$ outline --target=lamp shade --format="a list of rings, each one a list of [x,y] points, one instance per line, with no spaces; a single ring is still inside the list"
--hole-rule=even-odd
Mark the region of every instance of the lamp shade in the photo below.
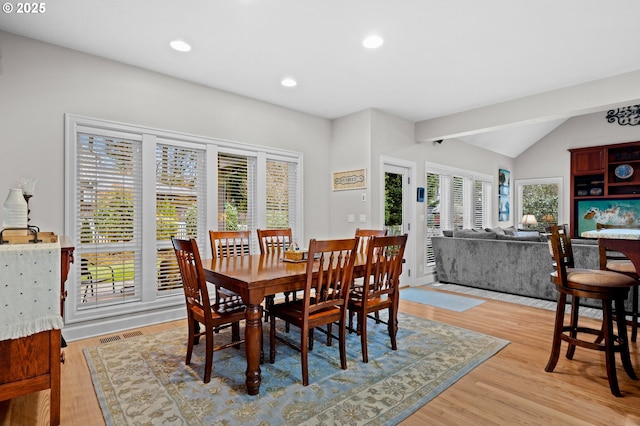
[[[525,216],[524,214],[520,222],[520,223],[524,225],[536,225],[537,223],[537,219],[536,221],[535,215],[530,214],[526,214]]]

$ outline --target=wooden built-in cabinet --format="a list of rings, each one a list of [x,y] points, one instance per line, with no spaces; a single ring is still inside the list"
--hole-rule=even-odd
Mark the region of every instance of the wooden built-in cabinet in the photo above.
[[[577,226],[579,210],[578,203],[582,200],[607,200],[640,198],[640,141],[634,142],[574,149],[570,149],[571,157],[571,223],[571,235],[579,238]],[[623,171],[631,172],[631,176],[626,176]]]

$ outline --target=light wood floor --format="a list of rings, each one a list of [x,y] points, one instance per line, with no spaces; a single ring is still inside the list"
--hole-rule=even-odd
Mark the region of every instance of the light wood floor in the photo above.
[[[461,313],[404,301],[400,301],[400,311],[410,314],[473,330],[511,341],[506,348],[462,378],[403,422],[404,425],[640,425],[640,382],[629,379],[621,367],[617,368],[623,398],[616,398],[610,394],[606,377],[603,353],[578,348],[572,361],[565,359],[563,353],[554,373],[545,373],[544,368],[548,359],[554,312],[486,299],[486,303]],[[62,366],[62,425],[99,425],[104,423],[82,351],[84,347],[99,344],[99,337],[70,343],[65,350],[66,362]],[[0,425],[48,425],[48,390],[9,401],[0,402]],[[185,327],[184,320],[144,328],[143,333],[148,334],[173,327]],[[632,345],[632,361],[640,375],[640,343]]]

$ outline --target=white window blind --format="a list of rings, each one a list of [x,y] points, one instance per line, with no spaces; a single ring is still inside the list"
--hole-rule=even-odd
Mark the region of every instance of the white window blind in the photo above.
[[[219,153],[218,158],[218,230],[234,231],[239,230],[256,230],[256,200],[256,157]]]
[[[292,162],[268,159],[266,164],[267,168],[266,191],[266,225],[268,229],[281,229],[292,228],[293,241],[299,241],[299,226],[297,222],[298,216],[298,167],[297,163]]]
[[[457,230],[467,228],[481,229],[491,225],[492,215],[491,202],[493,179],[489,176],[467,171],[440,166],[427,163],[425,168],[426,172],[427,209],[426,244],[425,258],[426,266],[433,266],[435,262],[431,237],[442,235],[442,230]]]
[[[181,291],[181,282],[179,270],[171,242],[171,237],[176,236],[180,238],[196,238],[201,247],[205,242],[205,176],[206,150],[199,148],[194,148],[168,143],[157,143],[156,148],[156,229],[157,251],[157,289],[159,293],[172,293]]]
[[[116,134],[104,135],[78,132],[77,136],[76,153],[76,189],[77,202],[75,213],[76,234],[79,240],[76,257],[80,259],[80,268],[76,268],[77,296],[78,310],[138,300],[140,296],[141,246],[141,173],[142,165],[140,140],[131,140]]]

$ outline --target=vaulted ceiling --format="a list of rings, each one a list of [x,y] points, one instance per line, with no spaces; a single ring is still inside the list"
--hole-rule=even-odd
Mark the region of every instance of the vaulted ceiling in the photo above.
[[[322,117],[332,119],[373,107],[416,123],[640,70],[640,49],[639,0],[481,0],[194,0],[186,1],[164,0],[58,0],[46,3],[43,13],[19,13],[14,9],[0,14],[0,30],[11,32]],[[525,126],[516,126],[489,133],[477,132],[459,137],[467,142],[514,157],[564,121],[565,116]],[[377,50],[363,47],[362,40],[373,33],[385,41]],[[168,43],[176,38],[190,43],[192,50],[185,53],[173,50]],[[281,80],[287,76],[296,79],[296,87],[282,87]]]

